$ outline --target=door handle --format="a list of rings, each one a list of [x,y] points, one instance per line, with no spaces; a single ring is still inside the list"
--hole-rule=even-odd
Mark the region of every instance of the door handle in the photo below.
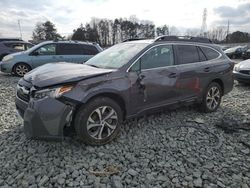
[[[205,69],[204,67],[204,72],[210,72],[210,67],[206,67]]]
[[[176,78],[177,77],[177,73],[171,73],[167,76],[170,78]]]

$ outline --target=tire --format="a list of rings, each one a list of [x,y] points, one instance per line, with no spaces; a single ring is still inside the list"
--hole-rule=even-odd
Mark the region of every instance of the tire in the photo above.
[[[208,86],[205,93],[204,93],[201,106],[201,110],[204,112],[208,113],[216,111],[220,105],[222,96],[222,89],[221,87],[218,83],[214,82],[213,82],[208,85]]]
[[[13,71],[16,76],[22,77],[28,72],[32,69],[31,68],[28,64],[24,63],[19,63],[15,65]]]
[[[109,98],[105,97],[99,97],[92,100],[85,105],[82,106],[77,112],[74,124],[77,135],[85,144],[92,145],[103,145],[111,141],[116,137],[120,130],[123,114],[120,106],[113,100]],[[109,117],[111,118],[106,118]]]

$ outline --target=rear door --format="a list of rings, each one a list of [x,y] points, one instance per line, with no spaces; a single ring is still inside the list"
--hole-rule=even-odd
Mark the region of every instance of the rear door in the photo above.
[[[191,101],[197,98],[202,91],[201,83],[203,80],[204,75],[204,71],[206,67],[204,62],[202,61],[206,61],[206,59],[204,55],[197,46],[189,44],[175,44],[174,47],[176,53],[177,61],[178,66],[177,67],[179,74],[179,76],[176,85],[179,91],[178,93],[179,95],[178,97],[180,101],[185,100],[191,100]]]
[[[136,112],[141,111],[147,109],[158,107],[176,102],[176,96],[178,96],[178,90],[176,90],[176,81],[178,77],[178,71],[175,66],[174,55],[172,45],[159,45],[149,50],[143,55],[137,61],[130,69],[131,72],[130,77],[131,83],[136,83],[131,85],[131,96],[133,96],[131,99],[131,104]],[[136,74],[134,73],[138,68],[141,63],[141,69],[140,73]]]
[[[58,45],[58,53],[60,61],[63,61],[75,63],[83,63],[85,62],[93,56],[93,52],[90,50],[89,50],[88,46],[80,43],[79,44],[61,43],[59,44]]]

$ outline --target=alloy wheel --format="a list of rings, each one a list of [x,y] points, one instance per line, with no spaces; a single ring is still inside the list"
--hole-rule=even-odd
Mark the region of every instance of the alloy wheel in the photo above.
[[[99,107],[92,112],[88,118],[87,123],[87,129],[88,133],[92,138],[97,139],[104,139],[108,137],[113,133],[117,126],[118,122],[118,117],[116,112],[112,107],[108,106],[103,106]]]
[[[29,73],[29,69],[26,65],[20,64],[19,66],[18,64],[15,70],[17,75],[22,76],[24,76],[28,71]]]
[[[206,99],[206,103],[207,107],[211,110],[213,110],[217,108],[220,102],[221,94],[219,88],[215,86],[214,86],[210,88],[207,94]]]

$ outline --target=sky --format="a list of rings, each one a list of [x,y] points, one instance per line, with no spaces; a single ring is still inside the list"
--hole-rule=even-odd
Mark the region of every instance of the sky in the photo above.
[[[187,29],[200,29],[202,24],[202,16],[205,7],[207,10],[207,29],[209,30],[218,26],[226,26],[229,19],[231,33],[232,32],[238,30],[246,32],[250,32],[250,0],[0,0],[0,37],[20,37],[20,34],[18,26],[18,19],[20,22],[23,38],[27,40],[31,39],[32,32],[37,22],[43,22],[48,20],[54,23],[58,31],[61,35],[66,36],[70,34],[82,23],[84,24],[90,21],[92,17],[113,19],[118,18],[128,18],[132,15],[134,15],[140,20],[151,20],[156,26],[167,25],[177,27],[182,33]]]

